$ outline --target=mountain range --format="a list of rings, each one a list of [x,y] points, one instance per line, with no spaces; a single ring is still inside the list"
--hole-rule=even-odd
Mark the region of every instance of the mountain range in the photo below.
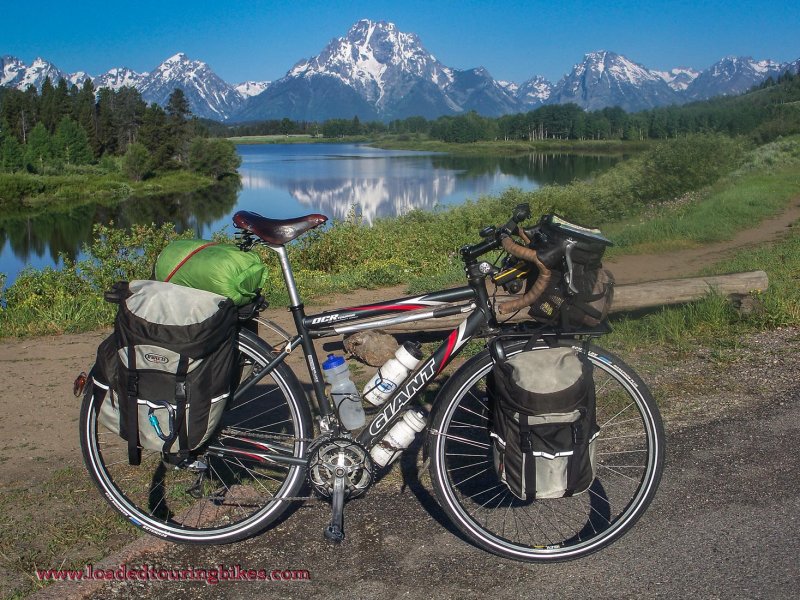
[[[495,80],[484,67],[460,70],[444,65],[426,50],[416,34],[401,32],[392,22],[361,20],[354,24],[344,37],[334,39],[316,56],[298,61],[283,77],[275,81],[249,81],[232,85],[220,79],[207,64],[179,52],[148,73],[138,73],[122,66],[92,78],[86,72],[66,73],[40,57],[29,66],[13,56],[0,56],[0,85],[25,90],[30,84],[40,89],[47,76],[54,82],[61,78],[78,85],[90,77],[96,88],[131,86],[139,90],[145,101],[165,104],[171,92],[178,87],[184,90],[193,113],[201,117],[233,122],[269,119],[320,120],[358,116],[361,120],[388,120],[419,115],[429,118],[472,111],[491,116],[527,111],[546,104],[574,102],[588,111],[617,105],[629,112],[744,92],[769,77],[800,70],[800,59],[786,63],[742,57],[726,57],[702,71],[680,66],[666,71],[653,70],[611,51],[589,52],[556,84],[538,75],[520,83]]]

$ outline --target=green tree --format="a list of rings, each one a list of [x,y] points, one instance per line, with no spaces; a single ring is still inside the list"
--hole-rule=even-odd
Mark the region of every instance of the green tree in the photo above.
[[[81,126],[69,117],[64,117],[57,126],[56,133],[54,139],[54,148],[56,156],[69,165],[83,165],[91,163],[93,158],[93,153],[89,144],[86,132]]]
[[[173,138],[166,113],[159,105],[152,103],[144,112],[137,140],[142,143],[150,154],[152,168],[158,170],[174,168],[175,142]]]
[[[0,143],[0,171],[7,172],[16,172],[24,169],[24,156],[23,149],[14,135],[5,135]]]
[[[169,132],[172,139],[174,151],[174,158],[179,162],[185,162],[188,156],[188,145],[191,134],[191,124],[189,120],[191,116],[190,106],[183,90],[177,87],[170,95],[167,102],[166,111],[168,118]]]
[[[130,143],[122,160],[122,168],[124,173],[131,179],[135,181],[140,181],[145,178],[150,174],[150,156],[145,146],[139,142]]]
[[[39,122],[31,131],[28,137],[28,141],[25,148],[24,160],[26,165],[34,171],[40,173],[44,172],[46,166],[50,165],[54,157],[53,143],[52,138],[43,122]]]
[[[189,149],[189,168],[197,172],[220,179],[223,175],[234,173],[241,163],[241,159],[237,153],[234,144],[227,140],[216,138],[209,139],[197,137],[192,140]]]

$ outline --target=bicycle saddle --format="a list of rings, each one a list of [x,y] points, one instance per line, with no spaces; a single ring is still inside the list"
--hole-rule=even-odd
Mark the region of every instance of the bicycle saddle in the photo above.
[[[233,215],[233,222],[237,227],[255,235],[267,243],[274,245],[283,245],[295,239],[307,231],[327,222],[328,218],[320,214],[312,214],[296,218],[283,220],[266,218],[256,213],[248,211],[239,211]]]

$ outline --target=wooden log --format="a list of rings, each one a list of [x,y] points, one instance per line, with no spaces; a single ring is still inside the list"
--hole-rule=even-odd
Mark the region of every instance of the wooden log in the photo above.
[[[700,299],[713,290],[723,295],[738,294],[747,294],[753,291],[765,291],[768,287],[768,277],[764,270],[715,276],[663,280],[616,286],[611,312],[621,312],[682,303]]]
[[[619,285],[615,287],[614,301],[610,313],[623,312],[683,303],[700,299],[713,290],[723,295],[740,297],[754,291],[765,291],[768,287],[768,275],[763,271],[748,272],[714,276],[674,279]],[[464,319],[464,315],[454,316],[402,324],[384,328],[394,332],[428,330],[446,330],[453,329]],[[530,320],[525,309],[510,319],[514,321]]]

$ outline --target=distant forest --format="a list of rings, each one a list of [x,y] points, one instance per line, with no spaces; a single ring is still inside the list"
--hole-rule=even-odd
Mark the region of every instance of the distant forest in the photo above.
[[[217,176],[235,170],[239,163],[234,146],[222,140],[208,140],[206,130],[192,115],[183,90],[177,89],[170,95],[165,109],[154,103],[148,106],[137,90],[126,86],[117,91],[104,88],[96,90],[88,78],[80,88],[61,79],[55,86],[47,77],[40,92],[32,85],[25,91],[0,87],[0,173],[28,173],[40,175],[55,175],[80,171],[82,167],[97,165],[100,170],[106,172],[122,169],[130,179],[141,180],[159,172],[180,169],[190,169],[204,174]]]
[[[319,123],[283,119],[233,125],[227,125],[211,121],[204,122],[211,135],[223,137],[234,136],[307,134],[329,138],[391,134],[408,137],[424,135],[432,139],[457,143],[494,140],[630,140],[663,139],[691,133],[710,132],[751,136],[763,143],[779,136],[800,132],[800,76],[787,73],[775,79],[770,78],[748,92],[739,96],[721,97],[680,106],[663,107],[630,114],[618,107],[586,112],[575,104],[546,105],[526,113],[512,114],[494,118],[481,116],[474,112],[457,116],[443,116],[431,121],[420,116],[387,122],[362,122],[356,117],[352,119],[334,119]]]

